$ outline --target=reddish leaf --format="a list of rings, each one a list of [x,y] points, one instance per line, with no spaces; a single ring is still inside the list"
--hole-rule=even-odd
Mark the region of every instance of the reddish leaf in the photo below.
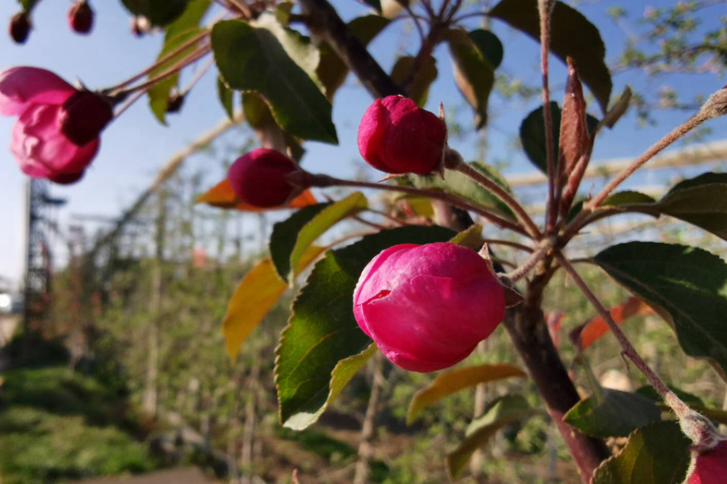
[[[568,60],[568,75],[564,100],[561,115],[560,138],[560,162],[563,167],[563,178],[560,184],[564,184],[573,171],[578,160],[587,151],[589,142],[588,129],[586,121],[586,104],[579,75],[573,60],[569,56]]]
[[[611,330],[601,316],[597,316],[572,331],[570,336],[575,345],[579,346],[582,350],[587,348]],[[615,322],[620,325],[628,318],[635,315],[643,315],[652,313],[653,311],[646,303],[634,297],[631,297],[623,303],[618,305],[611,309],[610,313]]]
[[[253,206],[239,200],[233,190],[229,180],[226,179],[216,185],[206,193],[197,198],[196,203],[205,203],[211,206],[227,209],[231,209],[248,212],[259,212],[282,209],[293,208],[301,208],[318,203],[309,189],[305,191],[291,201],[288,205],[270,208],[262,208]]]

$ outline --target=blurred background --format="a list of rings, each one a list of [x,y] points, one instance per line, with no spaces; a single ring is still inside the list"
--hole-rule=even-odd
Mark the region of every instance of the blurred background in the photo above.
[[[515,385],[528,394],[532,405],[539,405],[534,385],[526,380],[488,385],[450,397],[429,410],[410,428],[404,421],[411,396],[434,378],[373,364],[359,374],[314,427],[299,433],[279,426],[272,371],[277,336],[286,323],[292,294],[287,294],[247,342],[235,366],[227,358],[219,322],[241,277],[267,254],[267,240],[274,224],[290,215],[286,211],[262,214],[223,211],[193,203],[197,197],[223,178],[230,163],[258,142],[248,125],[229,122],[215,97],[216,74],[210,71],[192,90],[179,114],[168,115],[168,126],[159,125],[143,99],[105,130],[100,154],[82,182],[66,188],[24,178],[5,147],[0,152],[0,484],[149,482],[191,484],[208,482],[288,483],[297,468],[301,484],[353,482],[362,440],[373,445],[370,480],[378,483],[441,483],[447,480],[442,458],[463,435],[470,416]],[[599,188],[607,177],[697,110],[703,98],[724,85],[727,60],[727,2],[706,0],[690,2],[570,1],[600,29],[614,76],[615,96],[629,84],[636,95],[627,116],[598,139],[585,191]],[[525,158],[517,138],[521,120],[539,104],[538,44],[500,24],[490,26],[505,43],[505,58],[492,99],[488,129],[474,131],[472,114],[455,87],[446,52],[437,51],[439,74],[429,94],[429,110],[445,103],[451,143],[469,160],[482,160],[500,169],[531,212],[540,217],[544,206],[544,179]],[[158,32],[138,37],[129,33],[129,16],[118,1],[92,0],[97,22],[90,37],[73,34],[66,22],[69,0],[46,0],[34,11],[31,38],[22,47],[0,35],[0,68],[33,64],[95,88],[112,85],[154,62],[163,41]],[[579,482],[568,453],[548,419],[537,417],[509,427],[476,456],[465,482]],[[685,382],[681,387],[717,409],[727,404],[724,386],[708,364],[683,356],[669,327],[657,316],[641,309],[623,327],[645,357],[666,380]],[[708,171],[722,171],[727,155],[727,119],[717,119],[684,140],[631,180],[629,187],[659,198],[678,180]],[[340,146],[307,143],[303,164],[310,171],[372,181],[381,176],[359,160],[355,140],[358,121],[371,100],[351,75],[333,105]],[[646,216],[615,217],[595,226],[587,245],[574,242],[573,254],[590,255],[617,240],[659,240],[697,245],[723,255],[725,243],[691,226]],[[546,301],[552,332],[568,365],[576,356],[567,333],[595,315],[580,295],[560,273]],[[637,372],[623,363],[617,343],[607,336],[587,349],[594,372],[605,387],[634,391],[644,383]],[[419,40],[409,20],[402,20],[375,40],[369,49],[388,71],[400,54],[416,52]],[[506,335],[499,329],[467,363],[520,363]],[[595,269],[583,272],[610,307],[625,303],[629,297]],[[365,5],[354,0],[332,1],[346,21],[369,12]],[[566,69],[556,60],[551,75],[554,100],[562,98]],[[373,392],[379,412],[373,434],[361,436]],[[366,228],[353,220],[326,235],[325,243]],[[13,119],[0,117],[0,147],[9,146]],[[9,19],[20,7],[8,0],[0,5],[0,18]],[[515,261],[523,255],[503,250],[499,256]],[[386,209],[391,200],[371,194]],[[495,2],[476,1],[485,10]]]

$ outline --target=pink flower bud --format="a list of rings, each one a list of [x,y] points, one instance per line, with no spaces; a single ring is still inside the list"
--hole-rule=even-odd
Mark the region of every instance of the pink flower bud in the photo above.
[[[284,205],[288,201],[300,193],[301,188],[291,184],[288,176],[301,170],[295,162],[279,152],[271,149],[259,148],[238,158],[231,166],[228,173],[228,178],[237,197],[242,201],[254,206],[267,208]]]
[[[448,368],[467,357],[479,343],[492,333],[505,316],[505,300],[504,289],[484,259],[471,249],[451,243],[434,243],[425,245],[403,244],[388,248],[371,260],[362,273],[354,293],[354,315],[361,329],[373,340],[388,359],[404,369],[420,372],[427,372]]]
[[[111,103],[103,97],[93,92],[84,90],[76,92],[63,104],[59,120],[62,133],[75,144],[82,146],[97,138],[100,133],[113,118],[113,109]]]
[[[108,122],[110,107],[107,102],[93,93],[79,91],[58,76],[47,70],[29,67],[14,67],[0,71],[0,115],[19,116],[12,133],[11,149],[21,170],[31,177],[58,180],[65,184],[79,179],[98,151],[100,129]]]
[[[24,44],[27,40],[30,31],[32,27],[28,14],[24,12],[19,12],[11,18],[9,29],[9,33],[14,42],[20,44]]]
[[[76,32],[82,34],[88,34],[92,30],[94,18],[94,13],[90,6],[86,0],[79,0],[72,5],[68,13],[68,21],[71,28]]]
[[[727,441],[721,441],[716,447],[697,456],[693,468],[692,473],[688,479],[686,484],[724,484],[727,480]]]
[[[371,104],[364,114],[359,127],[358,136],[358,147],[363,158],[375,168],[391,174],[414,173],[423,175],[431,172],[437,168],[441,161],[446,139],[446,124],[431,112],[419,108],[413,100],[399,96],[389,96],[382,99],[378,99]]]

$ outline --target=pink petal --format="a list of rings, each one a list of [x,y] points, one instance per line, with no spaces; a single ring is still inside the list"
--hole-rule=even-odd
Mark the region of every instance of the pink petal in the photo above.
[[[42,104],[61,105],[76,91],[74,87],[52,72],[42,69],[31,67],[13,67],[0,71],[0,115],[20,115],[32,104]]]

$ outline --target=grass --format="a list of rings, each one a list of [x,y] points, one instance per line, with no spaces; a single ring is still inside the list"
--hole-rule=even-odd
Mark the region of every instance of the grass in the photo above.
[[[0,390],[0,480],[5,484],[54,484],[87,477],[147,472],[157,467],[155,460],[150,456],[146,445],[138,440],[133,431],[133,426],[127,418],[125,401],[118,391],[103,385],[93,377],[76,373],[69,376],[65,365],[35,368],[19,368],[6,372],[3,376],[4,381]]]

